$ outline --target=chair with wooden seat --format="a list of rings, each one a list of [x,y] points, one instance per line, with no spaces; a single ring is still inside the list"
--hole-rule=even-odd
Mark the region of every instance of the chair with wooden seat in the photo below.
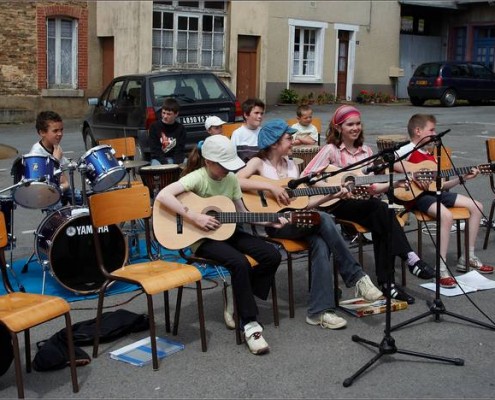
[[[243,125],[243,122],[237,122],[233,123],[229,123],[222,125],[222,129],[223,135],[229,137],[227,138],[231,138],[233,132],[237,129]]]
[[[293,256],[307,252],[307,256],[308,260],[307,264],[308,274],[308,291],[311,287],[311,258],[309,245],[307,241],[303,240],[286,239],[278,238],[274,238],[267,236],[263,236],[264,239],[279,246],[286,253],[287,257],[288,288],[289,296],[289,317],[294,319],[295,311],[294,289],[293,276]]]
[[[113,281],[121,281],[137,285],[146,296],[148,312],[152,354],[152,363],[154,371],[158,369],[158,361],[155,322],[153,304],[153,295],[163,293],[164,298],[166,331],[170,333],[169,290],[177,289],[177,297],[174,324],[174,335],[178,326],[183,288],[186,284],[195,284],[200,328],[201,348],[204,353],[207,349],[201,283],[202,276],[198,269],[190,265],[154,259],[151,249],[151,242],[150,221],[152,214],[149,190],[144,186],[135,186],[125,189],[95,194],[89,198],[89,206],[98,267],[106,278],[100,290],[98,299],[93,357],[98,356],[99,337],[98,333],[100,328],[103,305],[106,290]],[[148,260],[134,264],[128,265],[112,271],[106,268],[102,244],[97,230],[105,226],[141,219],[144,223]]]
[[[353,231],[355,231],[357,236],[356,238],[358,245],[358,259],[360,264],[364,269],[364,254],[363,250],[364,242],[363,238],[364,234],[372,232],[360,224],[353,221],[341,219],[336,218],[336,223],[349,228]],[[406,286],[407,282],[406,273],[406,265],[405,261],[401,260],[402,282],[401,280],[402,286]],[[407,215],[402,217],[396,216],[402,228],[404,226],[406,222]]]
[[[449,211],[451,212],[456,225],[457,253],[457,259],[462,255],[461,232],[461,223],[464,222],[464,254],[469,254],[469,226],[468,222],[470,217],[470,213],[468,209],[463,207],[448,207]],[[419,211],[414,211],[413,213],[417,221],[418,229],[418,235],[417,239],[418,247],[418,254],[420,258],[422,255],[422,236],[423,224],[436,221],[436,218],[433,218],[426,214]],[[451,153],[451,147],[442,147],[441,161],[440,170],[451,170],[453,167],[450,157]],[[436,148],[435,153],[436,155]]]
[[[495,208],[495,198],[493,198],[491,206],[488,221],[486,226],[486,230],[483,247],[484,251],[488,245],[489,236],[492,229],[493,220]],[[486,147],[487,159],[488,163],[495,163],[495,138],[490,138],[486,140]],[[489,176],[491,189],[495,196],[495,179],[492,173]]]
[[[6,328],[10,335],[12,341],[17,389],[19,398],[24,398],[24,388],[18,337],[18,333],[24,332],[26,372],[30,373],[32,368],[30,334],[30,329],[34,327],[63,316],[65,320],[67,342],[73,393],[77,393],[79,389],[77,377],[72,328],[70,313],[70,304],[60,297],[19,292],[14,292],[8,278],[5,254],[4,250],[8,243],[8,235],[4,215],[0,211],[0,265],[3,282],[7,294],[0,296],[0,324]]]
[[[189,264],[193,264],[197,263],[201,265],[210,265],[216,267],[223,267],[218,261],[198,256],[193,253],[189,253],[184,249],[180,249],[179,253],[184,260]],[[275,278],[272,283],[271,289],[272,299],[272,305],[274,321],[274,326],[279,326],[279,316],[277,295]],[[242,339],[239,318],[235,301],[235,295],[233,296],[234,302],[234,312],[235,330],[236,342],[238,345],[242,343]],[[249,262],[251,267],[255,269],[258,264],[257,261],[248,255],[245,255]],[[228,290],[225,286],[223,290]]]

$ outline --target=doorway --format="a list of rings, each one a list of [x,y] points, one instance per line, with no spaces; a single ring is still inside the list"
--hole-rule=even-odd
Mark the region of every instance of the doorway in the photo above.
[[[239,35],[238,38],[237,68],[236,97],[241,103],[247,99],[250,98],[258,97],[259,93],[259,70],[258,63],[259,58],[258,53],[259,41],[259,37],[255,36]]]
[[[350,31],[338,30],[338,49],[337,72],[337,99],[342,100],[346,100],[347,94],[347,75],[348,71],[349,51]]]

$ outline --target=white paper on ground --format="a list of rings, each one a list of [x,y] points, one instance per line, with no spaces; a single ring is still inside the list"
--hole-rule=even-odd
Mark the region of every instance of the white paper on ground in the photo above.
[[[495,288],[495,281],[489,279],[485,277],[477,271],[471,271],[467,273],[455,277],[458,283],[457,287],[450,289],[440,288],[440,294],[449,297],[457,296],[466,293],[474,292],[480,290],[486,290]],[[422,287],[429,290],[434,291],[436,290],[436,285],[434,282],[430,282],[419,285]]]

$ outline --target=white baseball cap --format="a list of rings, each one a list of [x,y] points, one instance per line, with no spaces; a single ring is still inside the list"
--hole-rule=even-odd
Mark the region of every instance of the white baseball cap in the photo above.
[[[221,135],[213,135],[206,138],[201,146],[201,155],[206,159],[220,164],[221,166],[230,171],[237,171],[246,165],[237,155],[236,148],[228,137]]]
[[[213,126],[220,126],[227,123],[217,116],[209,116],[205,121],[205,126],[206,130],[210,129]]]

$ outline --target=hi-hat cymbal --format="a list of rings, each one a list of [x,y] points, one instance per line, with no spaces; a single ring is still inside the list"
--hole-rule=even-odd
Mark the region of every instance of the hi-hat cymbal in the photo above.
[[[0,144],[0,159],[7,159],[16,157],[18,154],[18,150],[11,146],[3,144]]]
[[[127,160],[122,162],[125,169],[129,169],[136,168],[148,165],[149,163],[148,161],[134,160]]]

